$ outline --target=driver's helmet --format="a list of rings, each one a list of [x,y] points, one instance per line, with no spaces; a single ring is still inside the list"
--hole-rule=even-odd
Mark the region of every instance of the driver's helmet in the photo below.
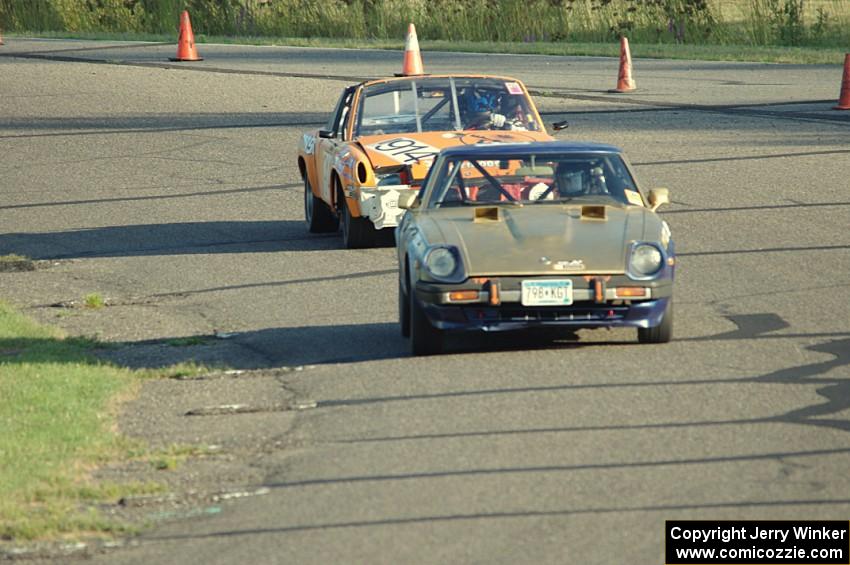
[[[500,106],[500,94],[492,90],[480,90],[473,87],[468,89],[464,96],[465,118],[468,122],[474,123],[480,120],[488,119],[492,113],[498,110]]]
[[[555,173],[558,190],[561,195],[574,196],[596,194],[607,194],[608,190],[603,168],[592,163],[583,162],[579,163],[567,161],[559,164]]]
[[[586,193],[586,183],[588,175],[588,170],[584,163],[567,162],[559,163],[555,173],[558,192],[563,195],[568,196],[577,196]]]

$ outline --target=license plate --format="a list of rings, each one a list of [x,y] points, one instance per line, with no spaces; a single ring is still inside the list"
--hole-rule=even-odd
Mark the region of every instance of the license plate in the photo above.
[[[522,288],[521,301],[524,306],[560,306],[571,305],[573,302],[573,288],[572,281],[568,279],[553,279],[549,280],[522,281]]]

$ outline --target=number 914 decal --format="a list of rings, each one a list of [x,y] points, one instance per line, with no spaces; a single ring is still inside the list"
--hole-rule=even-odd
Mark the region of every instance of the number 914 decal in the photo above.
[[[370,146],[374,150],[383,154],[403,164],[411,164],[422,161],[431,160],[440,152],[437,148],[409,138],[393,138],[395,139],[386,140]]]

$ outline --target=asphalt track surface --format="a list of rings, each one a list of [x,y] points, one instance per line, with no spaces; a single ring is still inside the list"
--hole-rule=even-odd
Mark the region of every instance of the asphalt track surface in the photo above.
[[[581,331],[577,342],[522,335],[467,341],[449,355],[412,359],[397,327],[395,258],[391,248],[344,251],[337,236],[309,236],[302,223],[302,189],[294,159],[300,133],[322,124],[345,83],[399,71],[400,52],[201,45],[202,62],[170,63],[174,45],[8,40],[0,54],[0,255],[13,252],[50,262],[33,273],[0,273],[0,295],[38,318],[126,346],[128,366],[151,365],[160,341],[201,334],[230,338],[184,354],[239,369],[293,368],[284,386],[314,408],[287,415],[285,447],[265,457],[259,482],[269,494],[228,502],[219,514],[168,522],[141,536],[138,546],[99,557],[103,563],[661,563],[665,519],[848,519],[850,508],[850,112],[833,111],[841,80],[840,67],[635,60],[636,93],[607,94],[616,83],[616,59],[424,53],[428,72],[476,70],[517,76],[530,86],[547,121],[568,119],[572,126],[559,137],[612,143],[626,149],[644,187],[670,187],[673,203],[663,209],[679,250],[674,342],[641,347],[632,331]],[[101,292],[111,306],[58,319],[50,305],[78,300],[88,292]]]

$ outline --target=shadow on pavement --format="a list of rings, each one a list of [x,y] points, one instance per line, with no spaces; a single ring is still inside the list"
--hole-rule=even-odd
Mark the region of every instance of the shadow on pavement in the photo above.
[[[180,255],[222,253],[243,253],[323,250],[340,248],[337,234],[321,235],[308,234],[302,221],[213,221],[209,222],[191,222],[100,227],[45,233],[0,233],[0,255],[14,253],[35,259],[52,260],[94,257],[126,257],[160,255]]]

